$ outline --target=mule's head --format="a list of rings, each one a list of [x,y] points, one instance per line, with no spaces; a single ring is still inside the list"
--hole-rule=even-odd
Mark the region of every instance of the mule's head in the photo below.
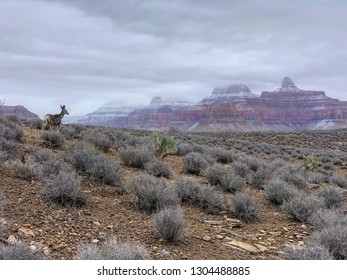
[[[66,110],[65,105],[60,105],[61,109],[63,114],[69,115],[69,112]]]

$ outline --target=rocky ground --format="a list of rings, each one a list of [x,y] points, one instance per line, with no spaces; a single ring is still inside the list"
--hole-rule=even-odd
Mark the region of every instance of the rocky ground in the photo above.
[[[29,181],[19,178],[17,171],[12,164],[2,164],[0,171],[0,188],[4,196],[3,203],[0,209],[0,216],[5,228],[0,235],[0,242],[26,241],[36,248],[41,248],[46,255],[55,259],[72,259],[78,246],[83,243],[102,243],[107,237],[115,236],[121,241],[144,245],[153,259],[256,259],[279,259],[281,251],[288,246],[304,246],[306,238],[314,231],[312,226],[298,222],[268,201],[261,189],[248,186],[247,190],[261,205],[261,221],[254,223],[246,223],[237,219],[226,210],[215,215],[209,214],[198,208],[190,205],[181,205],[186,220],[187,228],[183,237],[177,242],[172,244],[163,241],[154,228],[152,217],[136,208],[133,203],[133,196],[120,188],[116,188],[90,180],[87,176],[82,176],[81,189],[92,197],[92,202],[79,208],[73,207],[63,207],[43,198],[40,190],[43,183],[37,179]],[[324,132],[324,140],[318,132],[313,134],[269,134],[265,133],[249,134],[210,134],[203,136],[199,134],[180,134],[176,136],[181,140],[190,143],[199,139],[200,144],[221,145],[227,148],[236,141],[247,150],[250,142],[259,147],[262,143],[281,146],[285,146],[288,151],[298,148],[314,148],[328,153],[333,149],[338,152],[339,147],[347,147],[343,131],[340,136],[334,132]],[[42,131],[22,126],[24,138],[16,157],[21,158],[26,152],[29,146],[35,146],[48,151],[63,162],[64,151],[60,149],[50,149],[45,147],[40,137]],[[170,182],[183,178],[190,178],[202,184],[208,184],[205,177],[185,174],[182,169],[182,156],[170,155],[163,159],[169,164],[173,171]],[[117,151],[112,148],[106,154],[108,158],[121,165],[125,173],[124,184],[130,179],[146,172],[139,169],[126,167],[120,159]],[[331,141],[325,145],[326,135],[331,135],[340,145],[333,146]],[[344,162],[339,166],[333,168],[341,175],[345,175]],[[265,150],[261,157],[270,156]],[[298,162],[302,162],[301,158],[293,158]],[[140,135],[146,132],[135,132]],[[347,192],[343,190],[345,198]],[[318,187],[312,184],[312,188]]]

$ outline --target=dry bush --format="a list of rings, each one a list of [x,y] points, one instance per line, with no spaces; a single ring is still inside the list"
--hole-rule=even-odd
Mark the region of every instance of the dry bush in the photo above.
[[[157,230],[162,238],[166,241],[170,242],[174,242],[178,241],[180,237],[181,237],[185,230],[186,226],[185,220],[181,209],[177,207],[175,208],[165,208],[160,211],[154,215],[154,221],[156,230]]]
[[[235,217],[243,221],[248,223],[260,221],[260,206],[258,202],[248,194],[243,192],[237,192],[232,199],[231,212]]]
[[[137,245],[129,243],[124,243],[120,242],[115,238],[109,238],[100,245],[92,244],[85,244],[78,247],[74,259],[79,260],[145,260],[149,259],[149,254],[145,247],[141,245]]]

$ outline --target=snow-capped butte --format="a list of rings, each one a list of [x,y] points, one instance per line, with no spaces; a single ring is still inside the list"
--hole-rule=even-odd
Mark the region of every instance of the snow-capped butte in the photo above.
[[[230,84],[229,86],[223,87],[215,87],[213,91],[211,96],[207,97],[206,97],[198,104],[203,105],[221,103],[226,103],[231,101],[236,98],[252,98],[257,97],[257,95],[251,92],[249,88],[244,84]]]

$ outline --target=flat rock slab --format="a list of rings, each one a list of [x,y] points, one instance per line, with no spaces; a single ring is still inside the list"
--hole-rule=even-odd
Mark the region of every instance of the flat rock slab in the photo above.
[[[224,244],[225,245],[231,247],[238,250],[245,251],[253,253],[257,253],[261,252],[261,250],[257,248],[257,247],[247,243],[239,241],[233,240]]]

